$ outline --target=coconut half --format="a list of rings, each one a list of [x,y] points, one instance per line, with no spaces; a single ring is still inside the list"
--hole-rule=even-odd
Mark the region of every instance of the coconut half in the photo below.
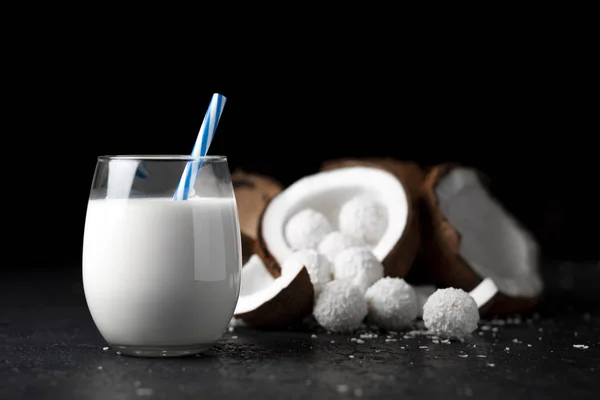
[[[408,209],[407,217],[402,237],[393,250],[385,258],[379,258],[384,264],[386,276],[404,277],[411,268],[419,250],[421,236],[420,232],[419,211],[420,192],[424,178],[424,173],[416,163],[381,157],[383,158],[336,159],[324,162],[321,167],[321,171],[329,171],[342,168],[361,166],[381,169],[392,174],[402,183],[407,201]]]
[[[475,169],[453,164],[445,164],[431,168],[426,177],[423,186],[423,247],[422,255],[425,267],[437,287],[451,286],[468,291],[489,287],[484,296],[490,298],[487,304],[479,304],[482,312],[492,314],[509,314],[526,311],[535,306],[542,293],[543,285],[539,272],[539,246],[531,233],[491,194],[486,185],[487,178]]]
[[[234,313],[234,317],[241,320],[248,325],[258,327],[276,326],[294,323],[311,314],[314,300],[313,286],[306,268],[300,263],[292,264],[286,270],[286,274],[275,279],[257,255],[252,255],[247,263],[243,266],[240,294]]]
[[[271,198],[277,195],[282,189],[282,185],[277,181],[270,177],[258,174],[247,172],[241,169],[236,169],[232,174],[232,182],[234,190],[240,223],[240,228],[243,234],[254,240],[257,238],[258,226],[259,218],[264,208]]]
[[[393,174],[382,169],[369,166],[352,166],[324,171],[301,178],[272,199],[264,210],[260,222],[257,246],[258,253],[269,271],[276,277],[280,274],[280,265],[294,252],[285,239],[284,228],[288,220],[298,212],[309,207],[325,215],[329,221],[333,230],[339,230],[338,215],[343,204],[358,195],[368,195],[378,200],[386,208],[388,220],[386,229],[379,241],[371,247],[371,251],[385,267],[385,276],[403,277],[410,267],[418,246],[418,231],[414,230],[411,223],[409,230],[407,223],[413,221],[414,208],[402,182]],[[408,238],[411,234],[417,237]]]

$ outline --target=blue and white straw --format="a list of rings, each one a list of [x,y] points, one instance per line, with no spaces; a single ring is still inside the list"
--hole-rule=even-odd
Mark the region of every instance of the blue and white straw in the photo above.
[[[213,95],[203,121],[195,144],[191,156],[196,157],[201,157],[206,155],[213,138],[227,98],[220,94],[216,93]],[[190,192],[193,187],[199,170],[201,166],[202,162],[198,160],[188,162],[183,173],[177,189],[174,196],[174,200],[183,200],[188,199]]]

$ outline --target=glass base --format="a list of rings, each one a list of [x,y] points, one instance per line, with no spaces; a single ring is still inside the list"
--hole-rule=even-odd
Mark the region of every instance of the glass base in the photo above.
[[[117,351],[124,355],[142,357],[181,357],[199,354],[212,347],[212,344],[201,344],[203,345],[183,346],[132,346],[110,345],[112,349]]]

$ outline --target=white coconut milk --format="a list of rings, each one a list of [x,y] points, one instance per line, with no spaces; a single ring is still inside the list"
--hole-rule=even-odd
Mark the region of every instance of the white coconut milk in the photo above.
[[[211,198],[197,198],[184,201],[166,199],[105,199],[89,201],[86,218],[83,249],[83,281],[86,299],[95,324],[107,342],[116,346],[167,347],[180,347],[210,344],[221,337],[231,318],[238,298],[241,278],[241,250],[236,205],[233,199]]]

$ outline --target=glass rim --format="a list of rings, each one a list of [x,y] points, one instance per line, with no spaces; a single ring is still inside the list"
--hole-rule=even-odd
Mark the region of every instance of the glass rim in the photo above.
[[[172,154],[156,155],[106,155],[98,156],[98,161],[115,161],[124,160],[147,161],[201,161],[205,162],[207,161],[218,162],[227,161],[227,157],[222,155],[197,156]]]

